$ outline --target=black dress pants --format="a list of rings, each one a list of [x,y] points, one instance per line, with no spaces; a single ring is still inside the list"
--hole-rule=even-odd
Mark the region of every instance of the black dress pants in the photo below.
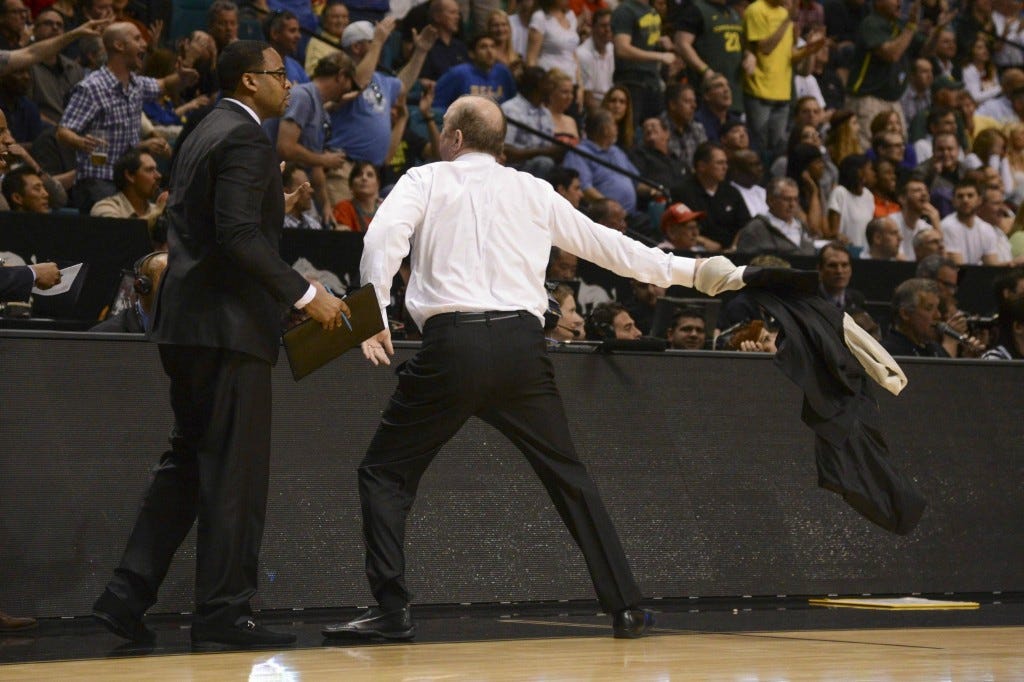
[[[171,380],[171,403],[175,419],[170,448],[156,467],[121,562],[107,588],[124,601],[130,610],[139,617],[157,601],[157,593],[176,551],[198,517],[196,561],[196,621],[212,624],[231,624],[251,613],[249,601],[257,590],[257,565],[264,525],[269,473],[271,401],[271,364],[254,356],[230,350],[200,347],[160,345],[160,356],[165,371]]]
[[[373,595],[385,610],[404,607],[412,599],[405,583],[404,537],[406,521],[422,475],[440,449],[474,414],[502,432],[528,459],[583,554],[602,607],[609,613],[637,604],[641,597],[615,530],[593,482],[575,452],[539,320],[529,313],[493,313],[490,321],[476,321],[480,314],[465,319],[459,312],[431,317],[425,325],[422,350],[397,369],[399,383],[358,471],[358,477],[367,555],[366,569]]]

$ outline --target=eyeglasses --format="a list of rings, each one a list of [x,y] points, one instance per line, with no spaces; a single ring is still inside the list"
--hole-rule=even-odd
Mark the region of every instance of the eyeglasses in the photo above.
[[[263,74],[273,76],[282,84],[286,82],[287,77],[287,73],[286,69],[282,68],[277,70],[255,70],[247,71],[247,73],[256,74]]]

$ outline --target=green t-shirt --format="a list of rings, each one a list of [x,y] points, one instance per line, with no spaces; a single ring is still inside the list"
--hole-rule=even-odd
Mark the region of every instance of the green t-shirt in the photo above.
[[[901,22],[887,19],[876,13],[872,12],[861,22],[855,46],[854,59],[854,68],[851,72],[848,89],[850,94],[856,96],[873,96],[888,101],[897,102],[906,90],[910,54],[917,52],[924,40],[920,34],[916,34],[910,46],[904,52],[900,59],[893,62],[884,61],[873,54],[874,50],[901,34],[903,26]]]
[[[703,26],[703,31],[696,35],[693,46],[704,62],[728,78],[733,97],[733,107],[742,111],[743,105],[741,82],[743,77],[742,64],[743,55],[741,18],[738,13],[730,7],[701,0],[695,0],[691,5],[693,11],[699,13]],[[699,74],[692,74],[693,82],[700,83]]]
[[[632,0],[625,0],[612,12],[612,29],[614,35],[625,34],[630,35],[632,46],[645,51],[662,51],[658,43],[661,37],[661,17],[651,6]],[[654,87],[660,87],[660,61],[641,61],[615,58],[614,82],[638,84]]]

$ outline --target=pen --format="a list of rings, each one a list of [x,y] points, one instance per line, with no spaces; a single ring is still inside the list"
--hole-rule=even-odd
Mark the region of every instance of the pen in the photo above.
[[[345,313],[339,311],[339,315],[340,315],[342,320],[350,332],[354,330],[349,320],[348,316],[345,315]]]

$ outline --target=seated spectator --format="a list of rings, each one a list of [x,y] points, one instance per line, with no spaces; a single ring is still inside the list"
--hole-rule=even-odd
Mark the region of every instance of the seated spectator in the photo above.
[[[626,210],[619,202],[609,198],[601,198],[588,203],[585,213],[590,219],[599,224],[621,232],[625,233],[628,227]]]
[[[231,0],[213,0],[207,11],[207,31],[214,40],[218,54],[229,44],[239,39],[239,9],[236,3]]]
[[[289,229],[308,229],[319,230],[324,229],[313,201],[313,193],[312,186],[306,191],[300,191],[303,186],[309,182],[309,177],[303,169],[293,164],[286,164],[282,172],[283,189],[286,194],[298,193],[295,197],[289,209],[286,201],[286,211],[282,227]]]
[[[611,10],[603,7],[594,13],[592,19],[592,34],[583,41],[576,50],[577,60],[580,66],[581,86],[584,90],[584,106],[586,110],[597,108],[613,84],[615,62],[612,41]]]
[[[767,213],[766,190],[760,183],[764,175],[764,166],[758,154],[752,150],[743,150],[735,153],[729,158],[729,178],[731,183],[739,192],[743,199],[749,215],[753,216]]]
[[[557,166],[550,174],[548,178],[554,189],[561,195],[568,200],[573,207],[579,209],[583,194],[578,172],[574,169],[561,166]]]
[[[48,193],[38,172],[26,165],[22,165],[8,172],[3,176],[2,191],[10,210],[37,213],[49,213],[51,209]]]
[[[666,288],[632,279],[630,283],[632,300],[625,306],[637,327],[644,336],[650,334],[652,328],[657,301],[665,296]]]
[[[928,135],[927,123],[929,114],[936,109],[944,109],[957,110],[960,94],[964,89],[962,81],[940,76],[935,79],[932,86],[932,104],[930,108],[919,112],[915,119],[908,122],[907,136],[910,141],[915,142]],[[957,122],[957,135],[960,140],[961,123]]]
[[[955,110],[944,107],[933,107],[927,114],[927,134],[914,143],[914,152],[919,164],[926,162],[932,157],[933,151],[934,137],[942,133],[957,134],[957,122]]]
[[[167,251],[156,251],[141,258],[133,265],[133,282],[127,307],[91,328],[89,331],[115,333],[147,333],[150,329],[160,280],[167,266]]]
[[[586,340],[586,334],[584,320],[578,310],[572,288],[564,284],[559,284],[554,289],[551,295],[559,305],[560,315],[555,327],[548,332],[548,338],[561,343]]]
[[[999,344],[982,355],[983,359],[1000,360],[1019,360],[1024,359],[1024,297],[1005,301],[1001,304],[998,312]]]
[[[628,155],[641,175],[656,182],[667,189],[670,196],[681,196],[685,179],[688,174],[687,167],[671,157],[669,151],[669,132],[661,118],[652,117],[644,121],[642,128],[643,138],[642,143],[631,150]],[[650,195],[644,197],[644,199],[651,199]]]
[[[940,320],[949,325],[955,332],[966,336],[969,331],[966,312],[961,311],[956,297],[960,276],[959,265],[945,256],[934,255],[923,258],[918,262],[914,277],[932,280],[938,287]],[[950,336],[939,334],[938,340],[950,357],[966,356],[978,357],[985,348],[970,345],[964,346]]]
[[[890,109],[881,112],[874,117],[870,125],[871,141],[871,147],[866,154],[873,160],[885,158],[891,161],[901,170],[912,170],[918,164],[913,145],[907,143],[903,122],[898,113]]]
[[[349,182],[352,198],[339,202],[334,208],[335,229],[359,232],[366,232],[377,210],[382,202],[380,195],[380,180],[375,166],[365,161],[359,161],[353,165],[349,178]]]
[[[461,95],[472,94],[491,98],[499,104],[513,98],[516,92],[515,81],[508,67],[497,61],[494,39],[488,34],[479,34],[471,42],[469,48],[469,61],[455,65],[441,76],[437,81],[435,89],[434,107],[444,110]],[[571,96],[571,81],[569,87]]]
[[[689,167],[694,164],[694,155],[699,145],[709,139],[703,125],[695,117],[697,109],[697,98],[693,86],[686,84],[672,84],[666,88],[664,99],[665,109],[661,117],[670,133],[669,144],[670,156]]]
[[[914,260],[920,261],[930,256],[935,255],[945,258],[945,248],[943,235],[941,229],[936,229],[927,227],[914,233],[912,239],[912,244],[915,257]]]
[[[843,311],[848,312],[864,308],[865,300],[863,293],[848,286],[852,276],[852,268],[850,255],[845,246],[839,242],[831,242],[823,247],[819,253],[818,268],[820,278],[819,295]]]
[[[142,102],[156,99],[166,92],[173,92],[182,82],[183,77],[189,80],[196,78],[196,72],[182,69],[161,80],[136,75],[145,47],[141,34],[133,24],[114,23],[103,32],[103,41],[108,57],[106,66],[92,73],[73,89],[57,133],[58,141],[77,150],[77,171],[75,196],[80,212],[87,213],[98,200],[116,193],[112,163],[136,146],[140,146],[149,154],[170,156],[170,145],[162,138],[151,138],[141,142]]]
[[[577,280],[578,257],[558,247],[552,246],[551,253],[545,275],[546,281],[563,282],[568,282]]]
[[[799,191],[795,181],[789,178],[773,178],[769,184],[767,192],[768,213],[753,217],[739,233],[736,242],[736,252],[755,254],[767,252],[789,255],[813,256],[815,252],[813,239],[805,224],[795,216],[799,203]]]
[[[867,186],[874,183],[874,171],[868,158],[861,154],[854,154],[844,158],[839,167],[839,181],[828,200],[828,235],[845,240],[853,246],[861,248],[866,247],[865,228],[874,215],[875,203],[874,198]]]
[[[97,217],[124,218],[135,218],[145,220],[152,235],[157,221],[166,206],[168,194],[165,190],[157,196],[161,176],[155,160],[150,154],[139,149],[131,149],[116,162],[113,168],[116,193],[97,202],[90,211],[90,215]]]
[[[825,157],[820,147],[807,143],[798,143],[792,149],[785,170],[785,176],[794,181],[799,189],[799,204],[796,210],[796,217],[802,221],[813,236],[820,237],[831,234],[825,216],[824,203],[822,199],[822,188],[827,169]]]
[[[969,180],[962,180],[956,186],[953,200],[954,212],[944,218],[941,223],[941,228],[944,233],[947,256],[956,263],[974,265],[1006,265],[1001,259],[996,229],[976,215],[981,205],[981,196],[977,185]]]
[[[493,9],[487,17],[487,33],[494,37],[497,62],[505,65],[517,80],[521,77],[524,66],[522,56],[515,48],[512,37],[512,28],[508,14],[500,9]]]
[[[1004,194],[1013,188],[1015,182],[1010,161],[1007,154],[1007,136],[997,128],[988,128],[978,133],[974,138],[972,145],[972,150],[963,161],[965,167],[972,170],[980,168],[995,170],[1001,185],[1000,191]]]
[[[1024,268],[1018,267],[1009,270],[996,279],[993,285],[997,307],[1005,301],[1024,298]]]
[[[293,84],[299,84],[309,82],[309,78],[302,65],[296,58],[299,54],[299,48],[302,37],[299,20],[295,13],[288,10],[271,13],[264,22],[263,27],[265,40],[278,52],[284,63],[287,79]]]
[[[460,9],[456,0],[430,0],[428,7],[430,24],[436,32],[437,38],[426,54],[421,73],[422,78],[437,81],[450,69],[469,60],[468,49],[464,42],[456,36],[460,29]]]
[[[706,322],[702,311],[695,308],[684,308],[677,311],[673,316],[666,332],[666,338],[669,343],[669,348],[677,350],[703,350],[707,348]]]
[[[763,320],[757,319],[748,322],[743,326],[730,334],[726,343],[725,349],[730,351],[773,354],[777,352],[776,342],[779,330],[769,328]]]
[[[6,150],[3,155],[5,159],[5,167],[12,167],[16,164],[27,169],[26,171],[39,177],[48,198],[49,210],[56,210],[64,207],[67,202],[67,194],[61,182],[69,178],[60,176],[52,177],[23,146],[15,142],[6,130],[6,118],[0,109],[0,135],[6,138]],[[7,200],[0,198],[0,210],[11,210],[15,208]]]
[[[919,165],[915,172],[921,174],[929,189],[930,199],[943,218],[953,212],[953,200],[954,188],[965,176],[968,170],[960,161],[961,149],[955,134],[941,133],[935,137],[933,145],[933,156],[929,161]]]
[[[831,124],[824,144],[833,162],[838,165],[847,157],[853,155],[861,155],[864,151],[860,141],[860,125],[857,117],[852,111],[844,110],[837,112],[833,115]]]
[[[349,11],[343,0],[330,0],[320,14],[320,36],[326,39],[326,41],[313,38],[309,41],[306,47],[304,66],[308,75],[312,78],[319,60],[329,55],[339,53],[343,33],[350,21]]]
[[[143,103],[143,112],[153,125],[156,132],[173,145],[180,134],[189,115],[210,105],[212,100],[206,94],[199,94],[187,101],[182,101],[177,93],[169,93],[157,100],[150,101]],[[174,72],[177,56],[168,50],[158,49],[148,53],[143,70],[143,75],[154,78],[162,78]]]
[[[900,211],[900,206],[897,195],[897,172],[895,164],[886,159],[880,159],[873,162],[874,176],[875,180],[874,185],[868,187],[872,194],[875,202],[874,217],[884,217]]]
[[[30,151],[32,142],[48,125],[42,119],[38,106],[29,96],[32,80],[30,68],[24,68],[5,71],[0,78],[0,109],[5,113],[9,131],[16,141]]]
[[[554,135],[554,125],[550,112],[543,105],[544,94],[543,87],[547,72],[538,67],[526,67],[516,96],[502,104],[501,108],[508,120],[505,144],[505,155],[510,166],[533,174],[539,177],[545,177],[554,167],[557,159],[561,159],[565,152],[564,148],[546,140],[513,123],[519,122],[549,136]]]
[[[720,130],[720,144],[728,156],[739,151],[747,150],[751,148],[749,132],[745,124],[741,121],[731,121],[724,124]]]
[[[577,145],[581,138],[576,118],[566,113],[572,105],[574,100],[574,93],[572,80],[568,75],[556,69],[552,69],[547,75],[544,87],[546,91],[545,104],[551,115],[554,128],[554,137],[564,143],[573,146]]]
[[[871,220],[866,227],[866,238],[868,246],[861,254],[862,259],[894,261],[900,261],[904,260],[900,251],[901,234],[899,228],[890,217],[878,217]]]
[[[690,210],[685,204],[675,203],[668,207],[661,216],[660,227],[666,239],[658,244],[659,248],[676,251],[703,251],[704,247],[701,244],[699,221],[707,215],[703,212]]]
[[[904,116],[907,121],[913,120],[921,111],[929,109],[931,105],[931,87],[934,80],[934,70],[931,62],[923,56],[913,60],[908,78],[908,85],[900,101]]]
[[[760,319],[762,315],[762,310],[759,304],[745,291],[740,291],[726,302],[719,314],[717,320],[717,329],[725,331],[753,319]],[[792,268],[791,264],[783,258],[769,254],[762,254],[753,257],[748,264],[752,266],[778,268]]]
[[[951,357],[938,342],[939,338],[936,326],[942,319],[939,307],[939,287],[930,279],[914,278],[901,283],[895,290],[892,302],[892,327],[883,339],[882,345],[893,356]]]
[[[727,124],[742,120],[741,115],[733,107],[732,89],[728,80],[725,75],[717,73],[704,79],[702,88],[703,96],[703,101],[694,114],[694,120],[703,127],[707,140],[715,142],[720,142],[722,128]]]
[[[1015,213],[1006,201],[1004,193],[997,187],[987,185],[982,192],[982,203],[977,212],[978,217],[995,227],[1000,261],[1014,265],[1024,264],[1024,257],[1013,255],[1012,245],[1009,238],[1014,228],[1015,220]]]
[[[992,61],[988,42],[991,38],[979,34],[972,44],[969,55],[963,55],[967,60],[962,70],[962,77],[966,90],[970,93],[974,100],[979,105],[1002,94],[1001,86],[997,76],[997,71],[995,65]]]
[[[942,240],[940,223],[941,219],[938,210],[931,204],[927,186],[920,176],[911,176],[902,186],[899,192],[900,211],[889,216],[893,220],[900,232],[901,240],[901,253],[904,260],[912,261],[917,260],[915,236],[922,231],[932,230],[938,233],[940,245]]]
[[[728,157],[720,145],[706,141],[697,147],[694,156],[694,173],[688,177],[678,198],[693,210],[707,213],[701,224],[701,235],[707,239],[701,244],[710,251],[719,251],[732,246],[739,231],[750,219],[745,203],[738,190],[726,181],[728,173]]]
[[[614,340],[635,340],[641,337],[642,333],[625,307],[617,302],[611,301],[597,304],[586,321],[586,333],[589,339],[601,341]]]
[[[604,198],[614,199],[630,214],[637,212],[637,189],[632,178],[605,166],[599,165],[571,150],[565,157],[564,165],[578,171],[585,199],[592,202]],[[636,175],[638,171],[622,149],[617,144],[617,129],[611,113],[606,110],[597,110],[588,118],[586,127],[587,137],[576,148],[603,160],[612,166]]]
[[[620,85],[613,85],[606,93],[600,104],[601,108],[611,112],[617,131],[617,138],[619,145],[625,149],[631,149],[634,144],[636,123],[631,96],[628,89]],[[674,149],[671,142],[670,149]]]
[[[1021,114],[1024,110],[1024,71],[1019,68],[1008,68],[1001,74],[1001,95],[987,101],[979,106],[977,113],[994,119],[1003,125],[1011,125],[1021,122]]]
[[[30,96],[37,105],[43,122],[54,126],[58,124],[63,113],[65,104],[73,86],[84,78],[84,69],[77,62],[59,53],[54,54],[31,66],[32,83]],[[37,42],[64,34],[64,17],[51,7],[39,12],[33,25],[33,40]]]

